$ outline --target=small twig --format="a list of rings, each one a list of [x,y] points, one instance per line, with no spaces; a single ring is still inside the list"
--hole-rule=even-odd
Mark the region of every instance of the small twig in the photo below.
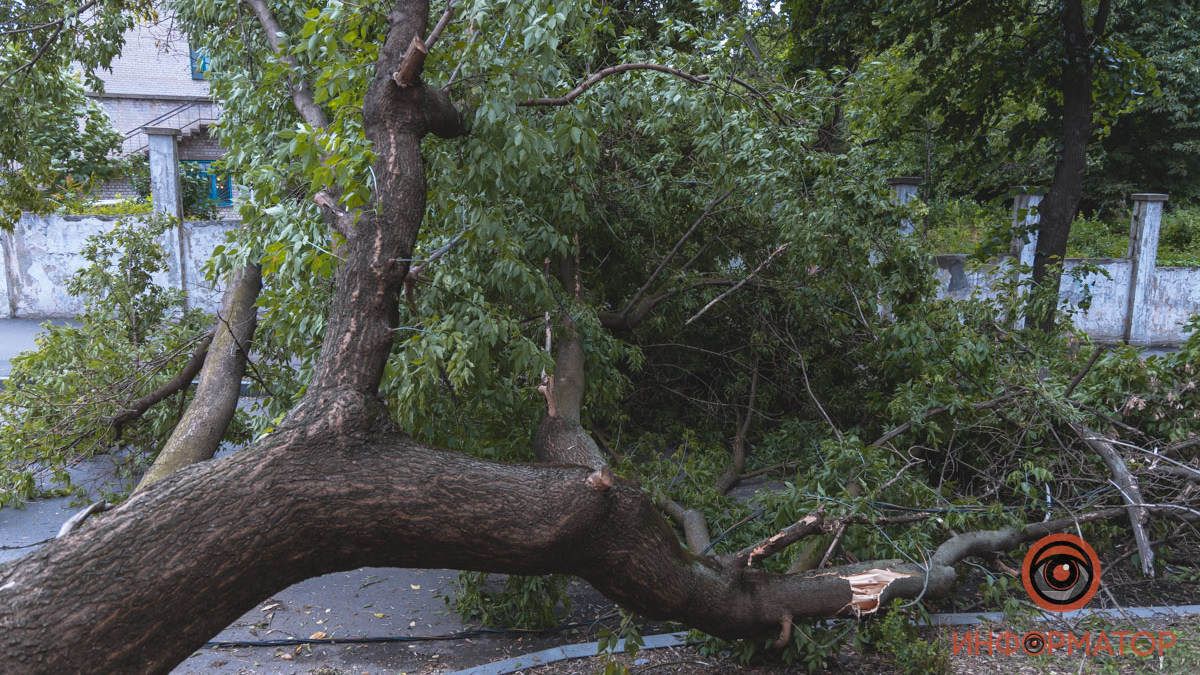
[[[806,391],[823,419],[833,431],[839,443],[844,442],[844,438],[840,430],[829,415],[813,391],[808,375],[805,359],[797,351],[803,381]]]
[[[48,538],[33,543],[17,545],[0,545],[0,550],[19,550],[43,545],[54,540],[54,538]]]
[[[646,63],[628,63],[605,68],[588,77],[565,95],[558,97],[552,97],[528,99],[519,103],[520,106],[557,106],[568,105],[593,86],[605,78],[613,75],[636,70],[650,70],[670,74],[696,84],[705,84],[708,76],[697,76],[675,68],[658,64]]]
[[[1091,370],[1100,357],[1108,348],[1104,345],[1097,345],[1088,361],[1082,370],[1078,372],[1069,384],[1064,393],[1064,397],[1069,398],[1073,393],[1076,388]]]
[[[732,287],[715,298],[684,323],[685,326],[690,324],[705,314],[708,310],[731,294],[735,292],[753,278],[779,254],[788,248],[788,244],[783,244],[777,248],[747,276]]]
[[[841,522],[837,527],[833,538],[817,566],[817,570],[827,565],[835,551],[839,545],[846,529],[846,522]]]

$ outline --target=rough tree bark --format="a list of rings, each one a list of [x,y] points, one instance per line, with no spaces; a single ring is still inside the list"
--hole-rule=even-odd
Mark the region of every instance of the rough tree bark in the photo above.
[[[234,416],[248,359],[248,354],[257,325],[257,300],[261,286],[261,271],[257,265],[248,265],[237,271],[225,292],[207,355],[200,370],[196,394],[152,465],[136,488],[142,490],[184,466],[212,458]]]
[[[1051,186],[1039,207],[1039,223],[1032,278],[1037,287],[1058,289],[1061,280],[1062,262],[1066,256],[1068,236],[1082,197],[1087,148],[1092,128],[1092,81],[1091,36],[1086,27],[1082,0],[1066,0],[1061,11],[1061,19],[1065,52],[1060,88],[1062,95],[1062,124],[1059,153]],[[1042,331],[1054,331],[1056,316],[1056,301],[1037,309],[1030,316]],[[1095,27],[1096,35],[1103,31],[1103,25]],[[1098,15],[1097,23],[1104,18]]]
[[[165,672],[262,599],[306,577],[364,566],[438,567],[526,574],[567,573],[581,576],[613,600],[653,619],[675,619],[725,639],[789,631],[793,618],[873,612],[891,597],[935,596],[952,586],[955,563],[968,556],[998,551],[1075,521],[1042,523],[1022,529],[956,535],[940,547],[925,567],[889,560],[794,575],[768,573],[752,565],[808,528],[795,526],[761,544],[762,555],[717,559],[686,551],[651,499],[636,486],[607,474],[598,455],[575,462],[585,466],[503,465],[420,446],[394,430],[378,391],[398,319],[397,305],[425,207],[425,182],[419,145],[427,132],[450,138],[466,133],[461,117],[443,93],[414,80],[404,87],[395,82],[407,48],[427,27],[428,2],[400,0],[388,15],[389,31],[365,100],[364,125],[375,152],[376,202],[358,213],[342,247],[324,344],[306,393],[277,430],[254,445],[223,459],[188,466],[138,492],[124,504],[13,564],[0,567],[0,673]],[[567,334],[557,352],[565,367],[554,377],[555,424],[580,437],[577,396],[582,397],[582,345]],[[553,461],[578,450],[553,444],[543,455]],[[274,23],[260,0],[249,0],[265,26]]]

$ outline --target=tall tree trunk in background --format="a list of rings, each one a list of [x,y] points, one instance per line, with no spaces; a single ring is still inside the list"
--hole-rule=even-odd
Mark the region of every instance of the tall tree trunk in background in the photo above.
[[[1062,124],[1059,154],[1051,187],[1039,207],[1040,220],[1033,272],[1033,284],[1042,289],[1059,289],[1070,229],[1081,201],[1086,164],[1086,154],[1092,127],[1092,78],[1091,39],[1085,23],[1082,0],[1065,0],[1061,16],[1066,58],[1062,71],[1061,92],[1063,97]],[[1057,295],[1051,292],[1052,301],[1028,314],[1034,324],[1043,331],[1054,331],[1056,319]]]
[[[236,272],[224,294],[206,359],[200,371],[198,387],[195,395],[153,464],[139,483],[137,490],[142,490],[184,466],[212,458],[234,415],[241,392],[241,384],[248,362],[248,355],[257,325],[257,300],[261,287],[261,271],[258,265],[247,265]]]

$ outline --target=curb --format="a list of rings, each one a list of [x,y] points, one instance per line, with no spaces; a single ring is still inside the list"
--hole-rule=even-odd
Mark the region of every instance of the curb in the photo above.
[[[523,669],[541,666],[563,661],[596,656],[599,648],[598,641],[561,646],[507,659],[447,673],[447,675],[506,675]],[[1066,620],[1094,617],[1113,619],[1131,618],[1171,618],[1200,615],[1200,605],[1182,605],[1178,606],[1158,606],[1103,609],[1082,609],[1064,613],[1034,617],[1035,621],[1042,622],[1059,619]],[[956,626],[1003,622],[1006,618],[1002,612],[983,612],[979,613],[946,613],[930,615],[930,622],[920,625],[933,626]],[[644,637],[644,645],[641,649],[646,650],[685,645],[687,632],[678,632]],[[623,651],[625,642],[622,638],[618,643],[616,651]]]
[[[452,672],[446,675],[504,675],[528,668],[545,665],[561,661],[596,656],[599,648],[599,642],[587,642],[551,648],[528,654]],[[677,633],[661,634],[642,637],[644,644],[639,651],[685,645],[686,631]],[[621,639],[617,642],[616,652],[624,651],[625,640]]]

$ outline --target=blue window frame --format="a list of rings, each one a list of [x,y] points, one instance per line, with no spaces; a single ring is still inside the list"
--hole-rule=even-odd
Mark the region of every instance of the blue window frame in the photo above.
[[[196,49],[190,48],[189,51],[191,70],[191,76],[193,80],[205,80],[209,69],[209,59],[206,53],[201,49]]]
[[[211,168],[212,160],[184,160],[180,162],[190,170],[208,179],[209,187],[208,197],[219,207],[228,207],[232,205],[232,197],[233,193],[231,177],[227,175],[222,176],[213,172]]]

